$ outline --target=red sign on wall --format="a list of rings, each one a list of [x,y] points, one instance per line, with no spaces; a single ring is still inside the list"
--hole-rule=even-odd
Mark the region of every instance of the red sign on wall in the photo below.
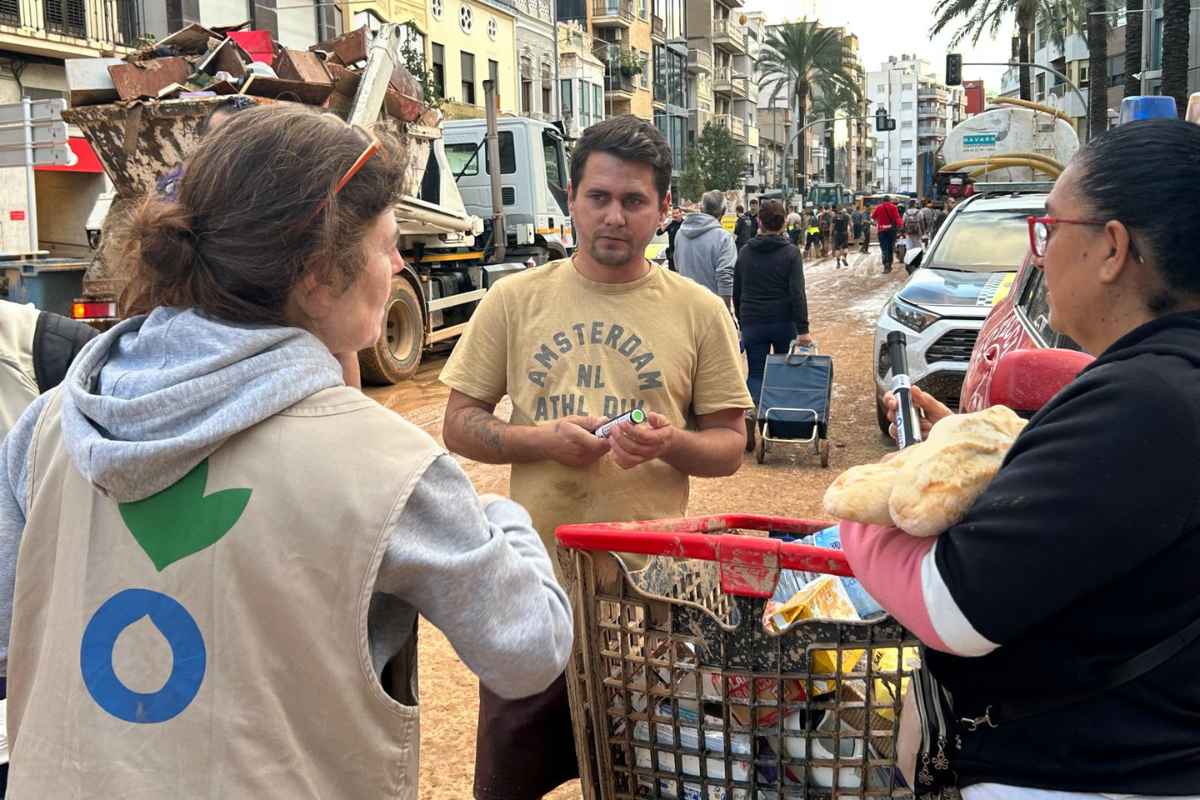
[[[26,221],[26,211],[22,210],[11,210],[10,213],[10,221]]]

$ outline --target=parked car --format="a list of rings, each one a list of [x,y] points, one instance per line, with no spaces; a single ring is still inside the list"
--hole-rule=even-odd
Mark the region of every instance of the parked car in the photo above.
[[[660,266],[666,267],[668,263],[667,252],[669,245],[669,237],[667,233],[657,233],[645,249],[645,256],[647,260]]]
[[[1020,351],[1057,349],[1077,352],[1081,357],[1073,360],[1064,359],[1064,363],[1073,365],[1076,373],[1092,359],[1080,352],[1079,345],[1065,335],[1052,330],[1044,273],[1033,264],[1032,258],[1027,257],[1010,293],[992,309],[976,341],[963,382],[959,402],[960,409],[969,413],[985,408],[995,401],[993,383],[1001,358]],[[1069,374],[1060,376],[1048,375],[1038,379],[1054,381],[1055,385],[1027,388],[1038,389],[1043,396],[1050,396],[1074,375]],[[1036,410],[1036,408],[1017,408],[1018,414]]]
[[[889,388],[891,367],[886,341],[889,331],[902,331],[907,337],[909,374],[915,384],[953,409],[957,409],[964,379],[976,340],[991,308],[1009,294],[1018,271],[1029,253],[1027,217],[1044,213],[1046,193],[996,195],[978,194],[965,200],[953,210],[922,257],[920,265],[901,290],[888,301],[878,317],[874,341],[877,422],[884,433],[889,428],[881,400]]]

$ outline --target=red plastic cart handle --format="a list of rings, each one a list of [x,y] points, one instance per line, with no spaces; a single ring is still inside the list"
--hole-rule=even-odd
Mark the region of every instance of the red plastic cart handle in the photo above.
[[[563,547],[592,551],[612,551],[720,562],[721,590],[728,594],[767,598],[772,596],[781,569],[787,569],[854,577],[843,551],[780,541],[764,537],[723,534],[726,530],[762,530],[807,535],[828,527],[833,523],[757,515],[731,514],[655,521],[568,525],[557,529],[556,538]]]

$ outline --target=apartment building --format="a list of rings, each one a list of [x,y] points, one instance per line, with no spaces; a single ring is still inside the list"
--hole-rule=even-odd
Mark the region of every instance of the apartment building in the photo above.
[[[428,16],[429,61],[435,79],[447,101],[447,116],[481,116],[484,108],[483,80],[496,82],[501,112],[519,113],[523,86],[518,84],[516,37],[516,12],[506,6],[475,0],[429,0]],[[550,72],[550,91],[553,99],[553,71]]]
[[[556,33],[552,0],[494,0],[514,14],[519,88],[519,114],[549,122],[560,119],[559,92],[556,82]]]
[[[673,156],[672,183],[673,195],[679,196],[678,181],[684,169],[684,157],[689,121],[688,88],[690,77],[688,70],[688,49],[685,6],[684,0],[652,0],[651,34],[653,45],[652,75],[653,91],[653,122],[670,144]]]
[[[605,63],[594,55],[591,35],[577,22],[558,22],[558,44],[560,91],[562,118],[568,138],[578,138],[586,128],[605,118]]]
[[[647,120],[653,120],[652,82],[653,63],[652,42],[651,0],[557,0],[558,20],[578,22],[591,32],[595,48],[594,53],[605,65],[605,115],[632,114]]]
[[[751,76],[747,68],[749,54],[746,33],[747,16],[741,11],[742,0],[694,0],[687,4],[687,32],[689,52],[689,64],[693,62],[692,50],[696,50],[695,63],[711,62],[711,84],[698,89],[696,112],[689,130],[689,139],[693,140],[701,134],[706,123],[710,121],[728,128],[736,141],[743,144],[747,142],[745,106],[748,101]],[[711,111],[705,110],[703,101],[711,95]]]
[[[874,108],[886,108],[897,123],[897,130],[888,132],[873,132],[877,141],[876,170],[885,192],[914,192],[918,190],[917,162],[919,153],[937,151],[951,127],[966,117],[965,95],[961,87],[947,87],[937,79],[928,61],[913,55],[892,56],[881,67],[867,75],[867,93]]]

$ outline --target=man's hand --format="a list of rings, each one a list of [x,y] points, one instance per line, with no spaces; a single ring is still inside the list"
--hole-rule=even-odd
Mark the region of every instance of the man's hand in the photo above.
[[[954,413],[945,405],[914,385],[911,389],[913,403],[918,412],[920,423],[922,441],[927,437],[932,426],[943,418]],[[898,401],[892,393],[888,391],[883,400],[887,416],[891,423],[889,432],[894,440],[896,436],[895,418],[898,412]]]
[[[609,439],[614,461],[624,469],[630,469],[646,462],[665,456],[671,450],[676,430],[663,415],[648,411],[646,424],[635,425],[629,422],[621,423],[611,435]]]
[[[801,334],[796,337],[794,344],[800,347],[811,347],[815,346],[815,341],[810,334]]]
[[[569,416],[540,427],[545,431],[545,456],[566,466],[577,467],[585,467],[598,460],[610,451],[611,439],[603,439],[595,437],[594,430],[607,421],[601,418],[586,416]]]

